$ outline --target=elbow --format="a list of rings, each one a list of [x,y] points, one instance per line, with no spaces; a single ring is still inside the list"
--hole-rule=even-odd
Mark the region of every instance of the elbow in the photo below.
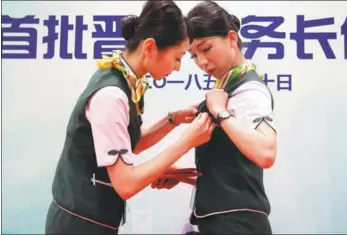
[[[117,194],[124,200],[128,200],[134,196],[135,194],[133,192],[129,191],[124,191],[120,193]]]
[[[127,200],[131,198],[135,195],[137,194],[136,187],[137,187],[136,182],[129,174],[125,174],[121,175],[117,175],[119,176],[115,179],[111,180],[111,181],[113,188],[118,195],[118,196],[124,200]]]
[[[268,169],[272,167],[274,165],[276,158],[277,153],[277,149],[275,144],[271,144],[267,146],[267,148],[262,151],[260,160],[258,166],[264,169]]]
[[[135,190],[132,189],[132,187],[126,186],[121,186],[117,187],[113,186],[116,192],[119,196],[120,197],[124,200],[128,200],[133,197],[136,193]]]
[[[107,168],[112,187],[115,192],[118,196],[124,200],[128,200],[136,194],[137,194],[138,182],[134,176],[133,171],[133,166],[124,164],[122,161],[117,161],[115,165],[112,166]]]
[[[260,167],[264,169],[268,169],[272,167],[274,165],[275,161],[275,157],[271,156],[264,156],[259,165]]]

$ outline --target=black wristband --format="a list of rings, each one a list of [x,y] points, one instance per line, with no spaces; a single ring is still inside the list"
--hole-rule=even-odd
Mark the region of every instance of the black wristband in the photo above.
[[[169,112],[168,115],[168,119],[169,123],[170,123],[177,126],[177,123],[175,123],[173,116],[171,112]]]

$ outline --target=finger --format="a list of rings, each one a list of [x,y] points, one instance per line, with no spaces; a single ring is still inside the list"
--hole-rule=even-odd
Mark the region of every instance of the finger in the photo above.
[[[151,185],[152,190],[153,189],[157,188],[156,187],[156,186],[153,182]]]
[[[167,178],[174,178],[178,175],[183,174],[187,174],[191,173],[190,174],[198,172],[197,171],[197,169],[192,167],[193,168],[179,168],[171,167],[164,173],[164,177]]]
[[[167,189],[171,189],[179,183],[181,183],[179,181],[174,179],[170,179],[170,181],[169,179],[165,185],[166,190]]]
[[[166,179],[175,179],[176,178],[178,174],[176,173],[165,173],[164,176]]]
[[[185,173],[173,173],[165,174],[165,178],[170,179],[177,179],[179,177],[186,177],[197,176],[198,172],[189,172]]]
[[[201,172],[192,172],[190,173],[185,173],[177,174],[175,178],[177,179],[182,178],[187,178],[191,177],[200,176],[201,174]]]
[[[176,180],[181,181],[183,181],[190,178],[195,177],[199,177],[203,175],[201,172],[197,172],[197,173],[192,174],[188,176],[184,175],[178,175],[176,178]]]
[[[206,123],[207,127],[209,127],[211,125],[212,121],[211,117],[208,116]]]
[[[191,106],[189,107],[189,111],[193,112],[193,113],[197,112],[198,108],[199,107]]]
[[[160,178],[158,179],[151,184],[151,187],[154,188],[152,189],[157,188],[157,186],[160,180]]]
[[[204,112],[205,113],[202,113],[200,118],[199,121],[204,124],[205,124],[208,118],[208,113]]]
[[[192,115],[194,116],[198,113],[198,109],[197,108],[193,108],[192,111]]]
[[[159,187],[158,186],[161,180],[161,178],[159,178],[155,183],[155,188],[159,189]]]
[[[196,168],[192,167],[190,168],[182,168],[176,169],[176,172],[195,172],[198,170]]]
[[[185,117],[184,121],[187,123],[189,123],[193,121],[194,119],[194,117]]]
[[[176,172],[178,170],[177,167],[173,166],[172,166],[168,168],[165,173]]]
[[[190,106],[196,109],[198,109],[198,108],[200,104],[200,102],[196,103]]]
[[[191,122],[194,123],[200,122],[201,116],[202,118],[202,113],[200,113],[194,118],[195,119]]]
[[[161,178],[157,186],[159,188],[157,189],[162,189],[167,180],[166,178],[162,178],[162,180]]]
[[[202,116],[202,113],[200,113],[196,116],[195,120],[200,120]]]
[[[213,93],[214,93],[214,90],[212,90],[210,91],[205,94],[205,98],[207,102],[208,101]]]
[[[215,122],[214,124],[213,122],[209,127],[208,131],[211,135],[214,130],[216,126]]]

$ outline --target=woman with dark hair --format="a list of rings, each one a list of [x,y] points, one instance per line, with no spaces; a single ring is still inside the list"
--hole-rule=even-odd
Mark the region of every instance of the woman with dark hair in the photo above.
[[[46,234],[117,234],[121,221],[125,222],[125,201],[135,195],[146,187],[166,171],[169,167],[191,149],[208,141],[215,126],[206,112],[195,118],[197,110],[192,107],[187,109],[170,113],[147,130],[141,130],[141,116],[143,110],[144,101],[143,97],[148,85],[145,74],[149,73],[154,79],[158,80],[169,74],[174,70],[179,70],[182,57],[185,53],[189,45],[184,18],[180,10],[172,0],[147,1],[139,17],[131,16],[124,18],[122,22],[123,37],[128,41],[125,51],[114,51],[112,57],[104,56],[102,60],[98,62],[99,69],[92,77],[89,83],[80,96],[72,112],[68,125],[64,146],[57,166],[52,189],[53,199],[49,209],[46,221]],[[192,122],[177,141],[147,162],[134,166],[132,160],[132,156],[154,145],[179,124]]]
[[[200,104],[198,110],[202,112],[208,112],[217,126],[208,142],[196,148],[196,162],[197,170],[202,174],[191,185],[195,185],[193,211],[190,223],[197,224],[200,233],[221,234],[271,234],[272,232],[268,217],[270,213],[270,204],[265,191],[263,181],[263,169],[269,168],[275,163],[277,148],[277,140],[273,115],[273,99],[270,91],[257,73],[255,65],[246,61],[241,51],[242,43],[238,35],[240,27],[240,21],[213,1],[203,1],[194,7],[187,15],[188,34],[190,39],[190,46],[189,51],[198,67],[212,76],[216,79],[215,88],[206,93],[206,100]]]

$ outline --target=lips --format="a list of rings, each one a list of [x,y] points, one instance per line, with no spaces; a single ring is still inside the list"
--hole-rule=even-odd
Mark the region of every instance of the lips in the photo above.
[[[211,75],[212,75],[215,70],[216,69],[210,69],[206,71],[208,72],[207,73]]]

